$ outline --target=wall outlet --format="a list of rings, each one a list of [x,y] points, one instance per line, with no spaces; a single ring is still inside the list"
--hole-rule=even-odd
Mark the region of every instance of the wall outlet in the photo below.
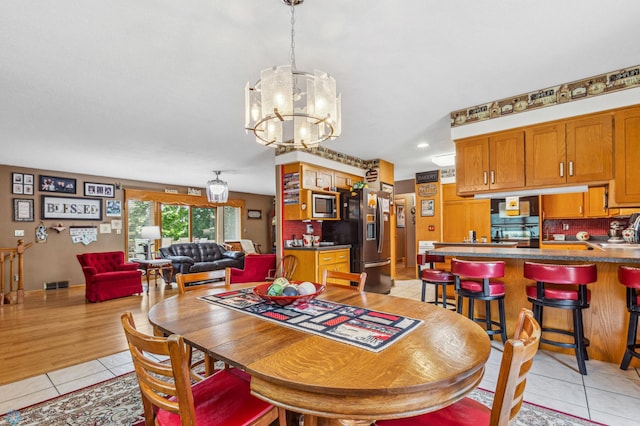
[[[21,237],[25,235],[24,230],[14,230],[14,236],[17,237]]]
[[[569,224],[565,223],[563,223],[562,226],[563,231],[568,231],[569,229]]]
[[[14,282],[18,282],[19,280],[19,276],[18,274],[14,274]]]

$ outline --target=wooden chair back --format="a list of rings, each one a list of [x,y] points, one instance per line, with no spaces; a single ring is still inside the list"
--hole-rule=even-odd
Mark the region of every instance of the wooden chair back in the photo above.
[[[131,312],[126,312],[121,315],[121,320],[130,350],[142,397],[146,425],[153,425],[155,417],[155,406],[180,415],[183,424],[196,424],[194,403],[190,380],[190,371],[187,360],[184,342],[182,336],[172,335],[167,338],[147,335],[137,330]],[[149,356],[148,354],[158,355],[161,359],[168,356],[171,362],[161,362]],[[177,397],[177,401],[170,400],[165,395]]]
[[[272,281],[279,277],[283,277],[289,280],[292,280],[295,271],[297,267],[297,263],[298,261],[296,255],[285,255],[282,259],[278,267],[275,271],[268,271],[270,275],[266,277],[266,281]],[[274,272],[273,276],[270,274]]]
[[[538,349],[541,333],[541,328],[530,310],[523,308],[519,314],[514,337],[505,343],[495,394],[491,411],[491,425],[508,425],[514,420],[520,409],[523,401],[523,395],[526,383],[526,377],[532,366],[533,359]]]
[[[338,271],[334,271],[325,269],[323,270],[322,283],[323,285],[334,286],[338,286],[351,288],[357,290],[361,292],[364,290],[367,274],[366,272],[359,273],[350,273]],[[336,279],[349,281],[351,283],[353,282],[358,283],[357,287],[344,285],[328,281],[330,279]]]
[[[183,294],[188,291],[198,289],[205,287],[212,288],[219,288],[225,286],[225,281],[221,280],[220,271],[208,271],[204,272],[185,274],[179,273],[175,276],[178,287],[179,294]]]

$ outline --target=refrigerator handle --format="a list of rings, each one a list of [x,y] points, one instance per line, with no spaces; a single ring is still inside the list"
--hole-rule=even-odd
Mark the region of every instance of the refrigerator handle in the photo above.
[[[391,260],[389,259],[386,260],[377,262],[365,263],[364,266],[365,270],[367,268],[379,267],[384,266],[391,264]]]
[[[378,200],[377,207],[377,215],[378,215],[377,219],[379,226],[378,241],[378,245],[377,249],[378,253],[382,253],[383,249],[384,234],[385,230],[384,223],[384,214],[382,205],[381,200]]]

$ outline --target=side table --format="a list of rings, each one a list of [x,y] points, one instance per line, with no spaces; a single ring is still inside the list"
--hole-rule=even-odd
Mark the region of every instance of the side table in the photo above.
[[[154,278],[154,282],[157,288],[157,278],[164,270],[168,271],[169,275],[169,280],[167,284],[171,283],[173,279],[173,268],[171,260],[163,259],[132,259],[131,261],[139,264],[139,269],[143,271],[146,275],[147,287],[147,293],[149,289],[149,277],[153,272]]]

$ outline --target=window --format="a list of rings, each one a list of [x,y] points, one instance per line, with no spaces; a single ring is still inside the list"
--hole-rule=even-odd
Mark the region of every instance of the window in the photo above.
[[[132,258],[144,256],[144,245],[140,239],[141,230],[142,226],[157,224],[161,225],[162,241],[158,248],[177,242],[186,242],[204,239],[212,241],[240,240],[242,226],[241,219],[245,201],[239,200],[230,200],[224,205],[210,203],[204,198],[187,195],[162,193],[147,191],[126,189],[125,194],[128,237],[127,241],[129,257]]]

